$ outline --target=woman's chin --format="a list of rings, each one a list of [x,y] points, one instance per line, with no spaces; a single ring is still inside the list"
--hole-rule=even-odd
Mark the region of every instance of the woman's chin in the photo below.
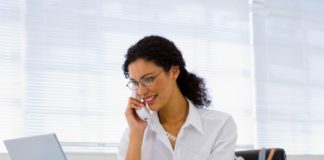
[[[147,106],[151,111],[156,112],[159,110],[159,107],[155,105],[150,105],[152,106],[149,105]]]
[[[159,110],[153,106],[149,106],[148,108],[152,111],[155,112]]]

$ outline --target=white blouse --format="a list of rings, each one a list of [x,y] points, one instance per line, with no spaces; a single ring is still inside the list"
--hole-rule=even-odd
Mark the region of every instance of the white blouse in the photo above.
[[[237,130],[236,125],[232,117],[225,113],[218,111],[206,109],[205,108],[201,109],[197,108],[189,101],[189,113],[186,121],[178,133],[178,134],[174,151],[168,138],[165,134],[164,130],[159,121],[157,112],[153,112],[148,126],[145,131],[143,139],[141,158],[143,160],[234,160],[234,152],[237,136]],[[118,160],[124,160],[126,155],[129,138],[129,131],[127,128],[122,137],[119,148]]]

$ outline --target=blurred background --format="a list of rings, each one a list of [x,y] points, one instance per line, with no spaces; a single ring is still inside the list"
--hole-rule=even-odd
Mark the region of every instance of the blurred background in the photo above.
[[[320,0],[182,0],[175,1],[113,0],[42,0],[0,0],[0,142],[0,153],[7,153],[2,141],[6,139],[52,132],[56,133],[62,144],[65,152],[84,154],[89,153],[114,155],[121,136],[127,125],[123,114],[130,92],[126,86],[127,81],[121,69],[126,51],[133,44],[145,35],[161,35],[173,41],[181,50],[186,61],[188,70],[204,78],[213,101],[213,109],[224,111],[232,115],[238,126],[238,137],[237,150],[243,150],[270,147],[284,148],[289,156],[296,157],[306,155],[324,158],[324,112],[324,18],[324,1]]]

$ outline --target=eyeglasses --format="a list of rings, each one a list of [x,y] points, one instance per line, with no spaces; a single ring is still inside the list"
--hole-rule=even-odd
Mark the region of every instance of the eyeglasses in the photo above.
[[[148,87],[152,85],[155,78],[157,78],[163,71],[163,70],[157,74],[153,76],[151,76],[145,77],[139,80],[139,82],[138,82],[134,80],[130,80],[127,84],[126,86],[130,89],[133,90],[137,90],[139,88],[139,84],[140,84],[145,87]]]

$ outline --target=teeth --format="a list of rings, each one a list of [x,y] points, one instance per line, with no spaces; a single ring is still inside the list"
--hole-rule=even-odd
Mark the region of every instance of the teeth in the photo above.
[[[148,98],[146,98],[145,101],[149,101],[153,100],[154,96]]]

